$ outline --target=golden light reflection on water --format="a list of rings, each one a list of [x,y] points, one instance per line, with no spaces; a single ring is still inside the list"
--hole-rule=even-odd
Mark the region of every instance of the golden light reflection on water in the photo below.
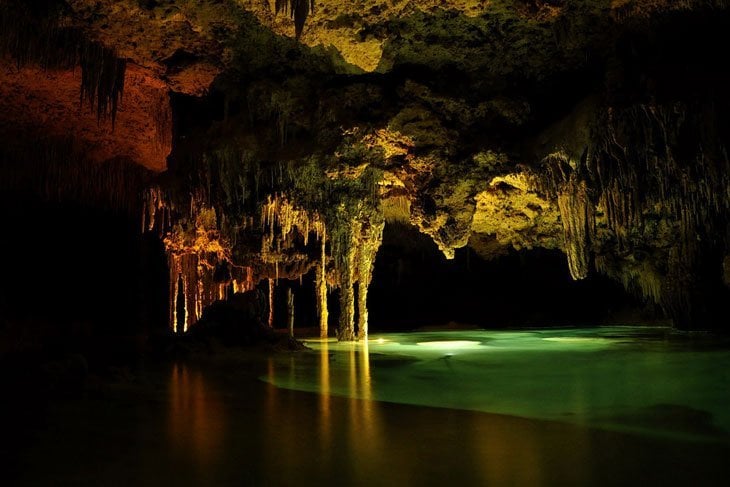
[[[346,388],[350,391],[350,395],[344,398],[348,428],[348,443],[355,451],[356,456],[360,458],[376,455],[379,447],[383,442],[379,418],[379,403],[373,400],[369,350],[367,342],[351,344],[347,351],[338,357],[346,356],[347,378]],[[344,364],[338,363],[335,355],[330,352],[329,343],[325,341],[321,344],[318,360],[319,374],[319,419],[321,444],[324,449],[330,449],[333,433],[332,416],[332,384],[338,380],[332,376],[339,371],[333,369]],[[339,399],[338,404],[343,402]]]
[[[551,423],[539,423],[517,418],[466,411],[417,407],[403,412],[388,404],[376,400],[370,350],[371,343],[334,344],[321,340],[316,357],[316,376],[311,375],[312,362],[292,358],[269,361],[268,383],[295,386],[314,379],[313,389],[317,391],[317,421],[313,422],[317,434],[318,469],[325,472],[337,467],[336,462],[344,456],[352,460],[348,468],[362,483],[417,484],[430,477],[428,471],[440,476],[446,467],[443,462],[458,464],[469,469],[453,473],[454,480],[478,479],[482,485],[552,485],[549,464],[556,460],[550,445],[556,438],[570,449],[576,467],[560,474],[578,483],[590,482],[590,467],[584,464],[592,449],[590,435],[582,428],[560,428],[561,432],[555,431]],[[278,445],[278,454],[297,455],[287,445],[296,443],[297,431],[287,428],[286,441],[271,440],[272,447]],[[447,445],[439,442],[448,437],[449,444],[458,445],[460,451],[446,452]],[[435,417],[441,418],[441,423],[432,422]],[[401,420],[393,422],[394,413]]]
[[[168,430],[172,447],[177,450],[179,454],[204,467],[209,466],[220,452],[225,426],[223,407],[219,396],[207,386],[202,372],[180,364],[174,364],[172,371],[169,388],[169,426]]]
[[[297,424],[282,416],[282,405],[287,411],[290,392],[269,384],[267,395],[267,423],[275,417],[277,437],[267,438],[265,447],[267,457],[297,458],[297,448],[317,451],[317,468],[326,471],[331,468],[337,468],[336,459],[346,452],[348,456],[360,459],[350,466],[360,477],[377,479],[378,472],[372,471],[372,467],[381,461],[385,441],[380,409],[381,404],[373,400],[372,382],[369,349],[367,343],[353,343],[346,349],[333,350],[327,341],[322,341],[316,355],[308,357],[316,360],[316,389],[318,393],[315,402],[316,416],[310,424],[316,428],[315,444],[302,444],[301,432],[302,424]],[[314,364],[306,357],[292,355],[288,358],[274,357],[268,358],[266,380],[270,384],[292,384]],[[348,396],[341,397],[342,390],[349,391]]]
[[[485,434],[480,434],[473,439],[480,444],[481,458],[475,458],[475,464],[479,467],[482,480],[485,485],[546,485],[543,479],[543,467],[544,459],[541,454],[539,438],[535,436],[532,430],[527,429],[514,436],[519,441],[505,442],[505,439],[510,437],[509,432],[501,430],[506,426],[497,421],[491,421]],[[480,432],[483,428],[483,415],[477,414],[475,418],[475,431]],[[514,468],[517,463],[522,468]],[[515,427],[511,423],[508,427]]]
[[[241,396],[241,400],[254,405],[248,413],[229,403],[227,410],[222,399],[199,371],[182,366],[173,368],[170,390],[170,429],[171,447],[203,472],[216,472],[217,461],[238,453],[225,450],[222,445],[224,427],[230,427],[229,437],[252,438],[255,453],[245,453],[246,458],[253,454],[272,478],[296,479],[304,472],[313,477],[326,478],[330,473],[358,480],[358,485],[419,485],[430,478],[443,477],[448,470],[450,479],[457,483],[478,481],[482,485],[551,485],[556,460],[572,465],[569,470],[561,469],[560,476],[578,484],[590,484],[591,471],[587,461],[592,455],[591,437],[585,429],[468,411],[395,405],[376,400],[371,347],[368,343],[336,344],[322,342],[316,354],[271,355],[265,363],[263,383],[255,396]],[[275,386],[294,386],[297,382],[312,385],[315,395]]]
[[[355,456],[364,462],[356,466],[360,469],[365,469],[364,465],[370,465],[377,462],[377,457],[382,455],[382,449],[385,443],[384,433],[380,418],[380,403],[373,400],[372,381],[371,375],[369,347],[366,340],[357,344],[353,344],[349,352],[350,382],[349,386],[354,396],[361,399],[350,399],[348,404],[350,416],[349,427],[350,440],[355,450]],[[361,472],[363,476],[367,472]]]
[[[319,363],[319,378],[321,390],[319,397],[320,433],[319,437],[322,450],[326,455],[330,450],[332,441],[331,426],[330,369],[329,343],[324,341],[320,350]]]

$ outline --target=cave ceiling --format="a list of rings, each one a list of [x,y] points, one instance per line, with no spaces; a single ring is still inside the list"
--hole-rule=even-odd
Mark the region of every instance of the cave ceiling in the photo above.
[[[663,306],[678,322],[689,322],[704,305],[700,296],[720,291],[728,239],[727,70],[714,51],[727,43],[728,7],[720,0],[376,0],[307,2],[305,19],[298,3],[263,0],[45,0],[38,9],[13,0],[1,0],[4,43],[0,47],[0,132],[9,145],[72,137],[75,149],[97,165],[121,158],[158,174],[146,192],[144,226],[161,234],[169,253],[174,296],[179,275],[196,284],[189,306],[200,308],[223,292],[219,287],[232,281],[243,288],[264,277],[295,277],[316,267],[331,286],[346,286],[368,279],[384,221],[407,221],[431,237],[447,258],[468,244],[484,258],[495,258],[513,249],[550,248],[564,251],[571,274],[578,280],[597,270],[617,279],[631,290]],[[123,60],[122,91],[107,77],[114,60]],[[67,30],[80,39],[65,49],[42,47],[67,38]]]

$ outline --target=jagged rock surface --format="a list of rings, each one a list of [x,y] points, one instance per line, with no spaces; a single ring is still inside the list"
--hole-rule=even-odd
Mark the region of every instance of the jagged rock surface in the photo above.
[[[722,0],[627,0],[361,1],[315,0],[303,24],[267,1],[68,1],[61,20],[125,59],[130,72],[145,73],[146,85],[175,91],[176,139],[158,109],[149,126],[163,127],[163,154],[172,146],[168,171],[148,193],[145,228],[160,232],[170,256],[171,323],[178,323],[175,304],[183,292],[188,327],[212,301],[271,277],[297,277],[316,268],[330,286],[343,286],[342,309],[355,309],[354,284],[367,287],[383,221],[404,219],[431,237],[447,257],[468,244],[485,258],[497,258],[509,249],[560,248],[566,253],[571,274],[578,279],[601,271],[664,308],[680,327],[706,327],[726,311],[730,200],[726,70],[705,46],[726,44],[730,12]],[[129,99],[126,85],[117,126],[151,110],[141,97]],[[346,312],[340,329],[347,339],[355,335],[354,312]],[[150,167],[153,157],[127,150],[128,157]],[[69,126],[55,115],[47,126]],[[15,99],[5,113],[28,102]]]

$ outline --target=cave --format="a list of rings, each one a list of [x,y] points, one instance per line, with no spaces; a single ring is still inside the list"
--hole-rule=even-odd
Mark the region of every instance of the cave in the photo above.
[[[723,0],[364,0],[356,3],[327,0],[0,0],[0,246],[5,256],[0,274],[1,484],[8,485],[475,485],[723,485],[730,456],[730,158],[730,67],[723,61],[730,34],[730,5]]]

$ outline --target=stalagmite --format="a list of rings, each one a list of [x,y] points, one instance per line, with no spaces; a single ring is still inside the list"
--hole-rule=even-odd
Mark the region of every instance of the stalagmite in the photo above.
[[[185,293],[185,303],[186,315],[184,332],[187,332],[197,321],[199,317],[198,311],[199,295],[198,278],[197,280],[198,270],[198,256],[194,254],[184,254],[181,259],[182,263],[184,287]]]
[[[287,291],[287,321],[289,333],[290,338],[294,336],[294,323],[295,315],[294,298],[294,294],[292,288],[288,286]]]
[[[199,269],[199,259],[197,254],[186,254],[178,255],[171,253],[168,257],[168,261],[170,285],[169,301],[170,319],[170,329],[174,332],[181,333],[185,332],[193,326],[201,316],[203,308],[214,301],[216,288],[213,284],[212,277]]]
[[[179,290],[180,277],[177,273],[175,264],[169,263],[169,287],[168,306],[170,315],[169,316],[169,326],[171,331],[175,332],[177,328],[177,301]],[[170,256],[170,263],[172,260],[173,256]]]
[[[170,317],[170,328],[173,332],[182,333],[186,332],[190,326],[197,321],[197,291],[198,287],[197,272],[197,256],[188,254],[178,255],[171,253],[168,257],[168,262],[170,285],[169,303]]]
[[[273,328],[274,314],[274,300],[275,284],[274,279],[269,278],[268,281],[268,326]]]
[[[175,310],[173,326],[173,333],[182,334],[185,332],[187,316],[187,306],[184,281],[181,273],[176,280],[176,293],[174,297],[173,306]]]
[[[360,274],[360,279],[358,282],[358,340],[367,340],[368,332],[368,321],[367,298],[370,275],[369,277],[369,271],[366,271]],[[368,274],[366,278],[365,272]]]
[[[375,257],[382,242],[382,237],[384,226],[384,220],[373,219],[376,221],[366,222],[363,226],[363,233],[358,254],[358,339],[363,340],[367,340],[368,332],[368,317],[367,300],[368,290],[372,277],[372,273]]]
[[[320,330],[320,336],[325,339],[328,335],[328,320],[329,316],[327,298],[326,265],[327,261],[326,250],[326,237],[324,231],[321,237],[321,246],[320,261],[315,271],[315,286],[317,313]]]
[[[356,337],[354,325],[355,309],[354,284],[354,278],[355,264],[357,248],[355,244],[355,238],[357,222],[355,221],[350,224],[347,230],[348,235],[346,237],[345,248],[339,250],[345,253],[341,256],[340,279],[340,314],[339,325],[337,335],[339,341],[354,341]]]

